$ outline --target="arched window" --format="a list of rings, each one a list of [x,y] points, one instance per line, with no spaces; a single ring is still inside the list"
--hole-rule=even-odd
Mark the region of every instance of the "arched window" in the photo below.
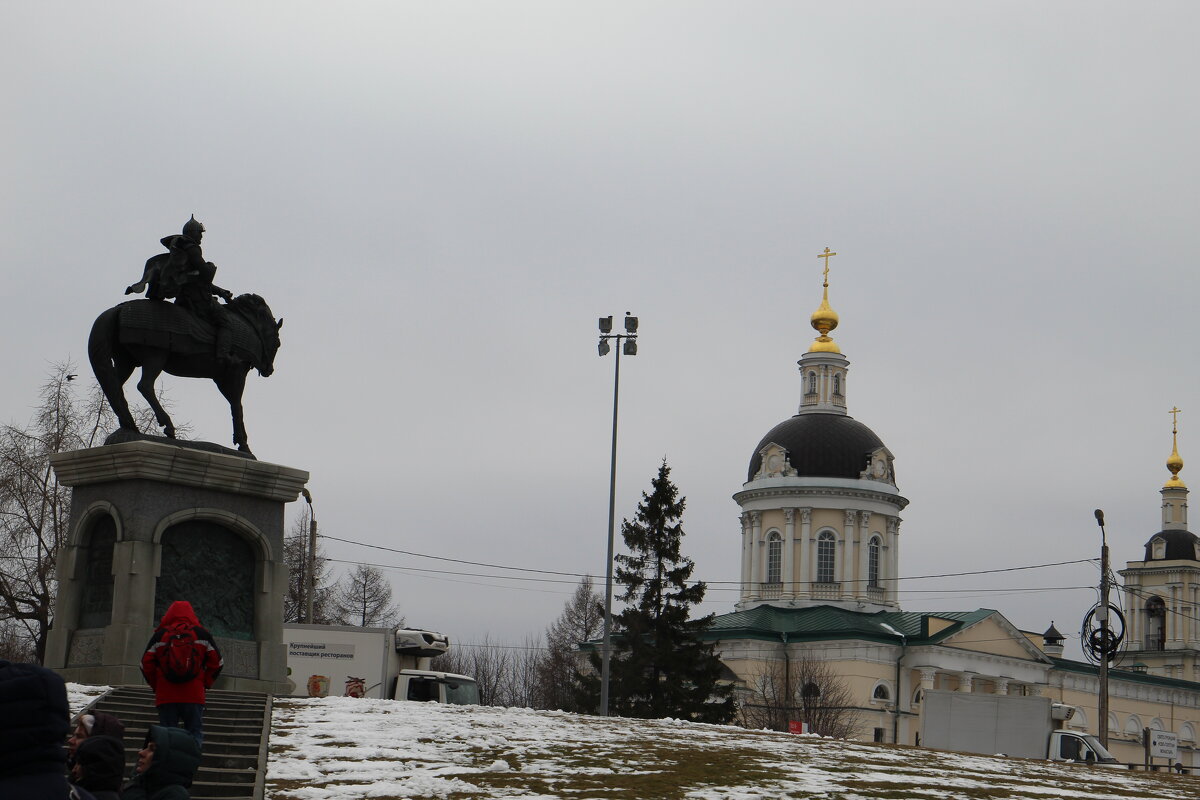
[[[821,692],[820,686],[813,682],[806,682],[801,689],[801,698],[807,700],[814,700],[820,698]]]
[[[1108,730],[1112,733],[1119,733],[1120,728],[1117,716],[1115,713],[1110,713],[1108,717]]]
[[[824,531],[819,534],[817,542],[817,583],[833,583],[835,579],[835,556],[836,538],[831,531]]]
[[[878,588],[880,575],[880,555],[882,542],[878,536],[873,536],[870,541],[868,547],[868,586],[872,588]]]
[[[922,702],[923,696],[923,688],[917,688],[914,692],[912,702],[913,705],[918,705]]]
[[[808,379],[807,394],[817,394],[817,376],[814,370],[808,373]]]
[[[875,686],[872,695],[872,701],[890,701],[890,692],[887,684],[881,682]]]
[[[782,538],[778,531],[773,531],[768,535],[767,550],[767,583],[777,584],[781,582],[782,546]]]
[[[1165,649],[1165,603],[1161,597],[1155,596],[1150,598],[1145,607],[1146,621],[1146,641],[1144,645],[1145,650],[1160,651]]]
[[[833,394],[837,396],[842,396],[841,383],[841,377],[840,373],[834,374],[833,387]]]
[[[1179,737],[1180,741],[1189,743],[1193,743],[1195,740],[1195,730],[1191,723],[1183,723],[1180,728]]]
[[[1137,715],[1131,715],[1126,722],[1123,731],[1125,735],[1135,737],[1140,741],[1142,733],[1143,726],[1140,719]]]

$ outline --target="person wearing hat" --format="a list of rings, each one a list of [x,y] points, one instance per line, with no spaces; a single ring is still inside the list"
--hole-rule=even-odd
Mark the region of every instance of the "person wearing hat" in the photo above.
[[[125,751],[123,741],[108,735],[93,735],[81,742],[76,749],[75,762],[71,773],[76,785],[91,792],[97,800],[120,800],[119,793],[123,779],[125,766]]]

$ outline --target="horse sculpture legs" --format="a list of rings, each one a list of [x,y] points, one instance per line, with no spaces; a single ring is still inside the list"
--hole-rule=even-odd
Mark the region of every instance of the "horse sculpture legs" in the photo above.
[[[164,368],[166,361],[166,351],[155,351],[154,354],[143,358],[140,378],[137,384],[137,388],[155,414],[156,420],[163,429],[164,435],[169,438],[175,438],[175,430],[171,418],[159,402],[155,390],[155,385]]]
[[[233,427],[233,439],[239,450],[247,453],[251,452],[247,442],[247,435],[244,424],[242,401],[242,397],[245,385],[247,372],[236,369],[231,369],[214,379],[219,390],[228,401],[230,405]]]

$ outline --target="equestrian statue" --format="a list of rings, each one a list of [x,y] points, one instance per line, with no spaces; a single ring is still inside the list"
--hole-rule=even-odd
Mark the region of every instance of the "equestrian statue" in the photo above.
[[[265,378],[273,372],[273,361],[280,345],[279,331],[284,320],[276,320],[266,302],[255,293],[236,296],[213,283],[217,267],[204,259],[200,244],[205,227],[192,216],[180,233],[160,240],[168,251],[147,259],[141,280],[125,289],[126,295],[146,291],[146,299],[126,301],[103,312],[94,323],[88,341],[88,356],[97,379],[120,424],[120,432],[138,432],[124,394],[124,385],[136,367],[142,367],[137,387],[148,403],[167,438],[176,438],[173,423],[157,398],[154,385],[162,372],[182,377],[210,378],[230,404],[233,423],[233,440],[240,451],[250,455],[241,401],[247,374],[253,367]]]

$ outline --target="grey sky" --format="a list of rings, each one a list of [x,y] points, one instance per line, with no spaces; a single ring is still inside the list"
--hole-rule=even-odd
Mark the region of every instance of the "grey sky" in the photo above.
[[[249,381],[245,414],[258,457],[310,470],[321,530],[331,535],[452,558],[598,575],[603,572],[613,360],[595,355],[595,318],[631,310],[643,320],[639,356],[623,361],[617,515],[630,515],[664,455],[688,504],[684,525],[700,579],[738,579],[737,491],[755,443],[799,404],[796,362],[813,336],[807,319],[820,300],[820,249],[832,247],[831,302],[843,321],[834,335],[851,361],[848,407],[892,448],[903,495],[902,574],[918,575],[1062,561],[1099,553],[1092,508],[1104,507],[1118,567],[1157,530],[1172,405],[1181,406],[1182,457],[1200,465],[1195,256],[1198,249],[1195,3],[218,3],[144,4],[8,4],[0,31],[4,149],[0,229],[7,293],[0,417],[24,421],[50,363],[72,355],[86,375],[86,331],[192,212],[203,222],[221,286],[263,294],[286,323],[275,376]],[[390,573],[407,619],[466,641],[540,633],[559,611],[572,586]],[[913,584],[901,597],[906,610],[996,607],[1022,628],[1074,631],[1092,598],[1086,590],[1024,595],[978,589],[1094,584],[1096,568],[1085,566]],[[166,379],[178,416],[193,421],[196,438],[228,442],[227,408],[211,384]],[[330,556],[436,569],[445,565],[329,543]],[[731,611],[735,592],[713,587],[706,610]]]

